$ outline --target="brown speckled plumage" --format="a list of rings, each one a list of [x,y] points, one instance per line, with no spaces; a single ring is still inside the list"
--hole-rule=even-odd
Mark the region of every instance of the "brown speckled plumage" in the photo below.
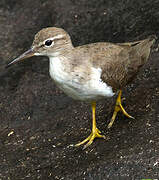
[[[71,39],[67,32],[60,28],[52,27],[48,27],[50,28],[45,28],[38,32],[35,36],[32,47],[33,52],[37,55],[43,55],[55,57],[59,57],[65,73],[69,74],[72,79],[76,79],[81,84],[88,82],[92,77],[92,68],[99,68],[102,70],[101,77],[102,81],[113,88],[114,92],[117,90],[121,89],[129,83],[134,78],[141,67],[145,64],[148,59],[150,52],[151,47],[155,40],[155,36],[152,36],[146,39],[140,41],[124,43],[115,43],[117,44],[106,42],[102,42],[94,43],[76,47],[73,47]],[[59,37],[60,34],[61,38],[54,39],[54,46],[50,47],[45,46],[45,41],[50,38]]]
[[[121,103],[122,88],[128,84],[137,74],[140,68],[145,64],[148,59],[150,52],[151,47],[155,40],[154,35],[144,40],[134,42],[126,43],[120,43],[116,44],[112,43],[95,43],[81,46],[77,47],[73,47],[70,36],[64,30],[59,28],[52,27],[43,29],[36,34],[33,44],[30,50],[27,51],[7,65],[10,65],[19,61],[32,56],[37,55],[37,56],[42,55],[49,57],[49,61],[50,65],[49,69],[50,75],[59,88],[65,92],[66,94],[75,99],[90,102],[92,107],[92,115],[93,119],[92,124],[92,131],[90,135],[84,140],[75,146],[79,146],[87,142],[84,148],[88,147],[93,141],[97,137],[106,139],[105,135],[102,135],[96,124],[95,112],[96,106],[96,101],[100,99],[111,97],[116,93],[113,92],[119,91],[113,115],[109,124],[108,123],[108,128],[112,127],[112,123],[113,124],[118,112],[120,111],[129,118],[134,118],[126,112]]]
[[[86,81],[86,78],[89,78],[89,67],[101,68],[102,70],[102,74],[101,76],[102,80],[112,87],[114,91],[121,89],[129,83],[137,74],[140,68],[145,64],[148,59],[150,52],[152,44],[154,43],[155,37],[152,36],[147,39],[139,41],[127,43],[114,44],[112,43],[96,43],[80,46],[75,48],[69,52],[64,52],[63,54],[67,59],[65,63],[67,67],[67,63],[70,59],[72,61],[70,69],[69,67],[65,68],[70,71],[81,67],[81,71],[83,71],[83,76],[82,76]],[[70,67],[70,62],[69,65]]]

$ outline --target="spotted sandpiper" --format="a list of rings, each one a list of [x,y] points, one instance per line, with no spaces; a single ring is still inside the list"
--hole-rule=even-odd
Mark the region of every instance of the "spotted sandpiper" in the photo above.
[[[118,93],[118,95],[113,115],[108,126],[109,129],[112,125],[118,112],[120,111],[129,118],[133,118],[124,109],[121,103],[122,88],[126,86],[137,74],[140,68],[145,64],[148,59],[150,52],[151,47],[155,40],[155,36],[150,36],[149,38],[139,41],[124,43],[117,43],[117,44],[105,42],[94,43],[76,47],[75,48],[72,44],[71,38],[67,32],[60,28],[52,27],[41,29],[37,34],[36,34],[32,45],[30,49],[8,64],[7,67],[17,62],[32,56],[45,56],[49,57],[50,65],[49,69],[50,75],[59,88],[72,98],[78,100],[85,101],[91,104],[92,108],[92,132],[86,139],[79,143],[74,146],[78,146],[86,143],[84,148],[88,147],[93,141],[96,137],[105,139],[105,136],[101,134],[100,130],[96,126],[96,120],[95,115],[96,103],[98,100],[111,97]]]

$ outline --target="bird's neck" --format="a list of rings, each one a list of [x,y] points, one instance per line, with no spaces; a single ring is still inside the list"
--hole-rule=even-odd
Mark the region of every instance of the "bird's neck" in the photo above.
[[[57,58],[58,58],[62,56],[68,56],[66,55],[71,54],[72,51],[73,53],[74,48],[72,44],[69,44],[65,45],[56,47],[56,49],[54,50],[55,51],[49,54],[49,59],[52,58],[50,59]]]
[[[61,77],[61,78],[66,76],[70,73],[68,73],[70,70],[71,65],[73,58],[74,46],[73,48],[72,44],[67,45],[69,46],[61,47],[59,51],[56,51],[53,55],[49,56],[49,61],[50,61],[49,65],[49,69],[51,77],[55,80],[55,78],[60,77]]]
[[[61,55],[54,57],[53,56],[49,57],[49,62],[50,60],[49,65],[49,69],[50,75],[55,81],[59,81],[59,79],[63,78],[63,75],[64,77],[66,73],[67,75],[67,69],[66,71],[67,63],[67,58]]]

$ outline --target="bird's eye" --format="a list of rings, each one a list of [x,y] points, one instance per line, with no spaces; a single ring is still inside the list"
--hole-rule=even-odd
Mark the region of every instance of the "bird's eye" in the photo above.
[[[46,46],[51,46],[53,41],[51,40],[46,40],[45,43]]]

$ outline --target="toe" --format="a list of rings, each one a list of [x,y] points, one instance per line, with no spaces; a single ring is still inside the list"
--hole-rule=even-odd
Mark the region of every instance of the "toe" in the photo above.
[[[90,136],[89,136],[81,142],[76,144],[75,147],[77,147],[85,143],[90,140],[90,139],[92,135],[91,133]]]

